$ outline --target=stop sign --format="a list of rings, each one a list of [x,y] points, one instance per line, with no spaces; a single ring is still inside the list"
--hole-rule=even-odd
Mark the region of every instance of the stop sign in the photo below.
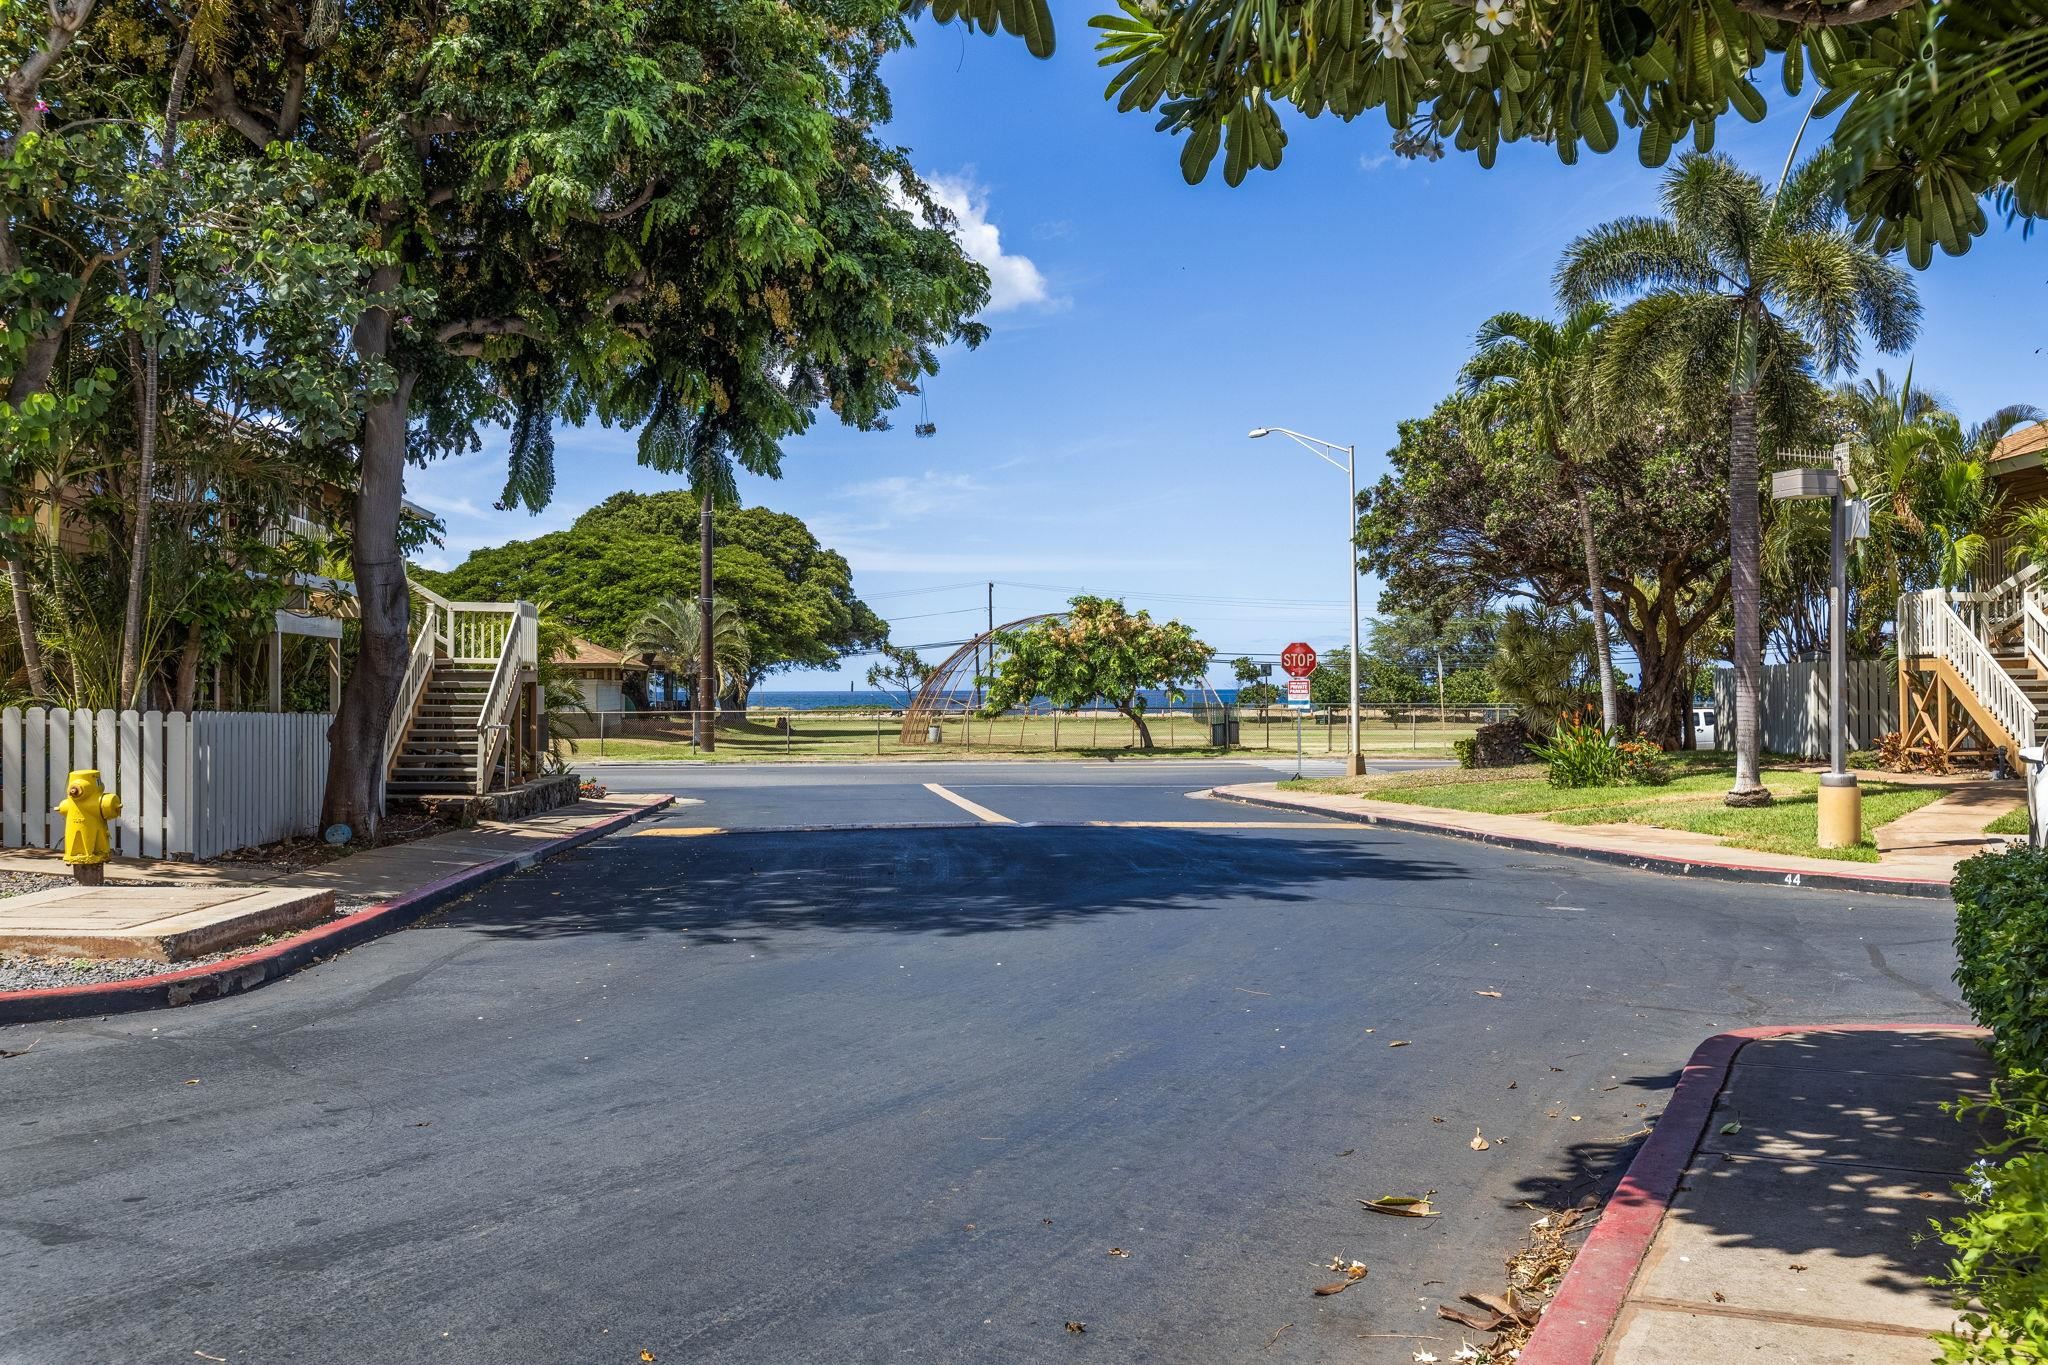
[[[1317,665],[1317,654],[1307,643],[1296,642],[1287,646],[1282,652],[1281,665],[1284,671],[1292,677],[1305,678],[1313,674]]]

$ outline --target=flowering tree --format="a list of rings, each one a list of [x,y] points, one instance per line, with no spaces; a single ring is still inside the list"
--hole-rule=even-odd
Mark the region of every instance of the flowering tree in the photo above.
[[[1177,621],[1155,623],[1146,612],[1128,613],[1120,600],[1078,595],[1063,618],[1047,620],[1018,631],[998,632],[993,643],[1000,657],[989,680],[984,711],[992,715],[1042,696],[1063,709],[1074,709],[1098,700],[1107,701],[1134,725],[1140,748],[1152,748],[1151,734],[1145,720],[1145,690],[1163,690],[1176,702],[1184,697],[1184,688],[1200,682],[1215,652],[1195,637],[1191,628]]]

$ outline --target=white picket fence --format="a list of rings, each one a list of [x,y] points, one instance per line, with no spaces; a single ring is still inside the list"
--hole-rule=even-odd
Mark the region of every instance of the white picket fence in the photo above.
[[[113,828],[114,848],[123,856],[209,858],[231,850],[317,831],[327,764],[330,715],[232,712],[175,714],[9,707],[0,713],[0,846],[61,848],[64,820],[53,809],[63,798],[71,769],[98,769],[104,789],[120,794],[124,807]]]

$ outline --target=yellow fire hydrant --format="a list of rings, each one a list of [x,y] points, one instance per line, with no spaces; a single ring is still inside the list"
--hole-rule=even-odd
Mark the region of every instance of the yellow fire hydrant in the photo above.
[[[105,862],[112,856],[108,820],[119,815],[122,809],[121,798],[116,794],[103,792],[99,770],[74,770],[69,773],[65,799],[54,809],[65,817],[63,861],[72,866],[75,880],[81,884],[98,885],[103,883]]]

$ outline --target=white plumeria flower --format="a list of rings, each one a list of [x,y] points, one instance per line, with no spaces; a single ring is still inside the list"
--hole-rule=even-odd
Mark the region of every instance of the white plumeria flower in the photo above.
[[[1516,22],[1517,14],[1512,5],[1505,0],[1476,0],[1477,25],[1489,34],[1498,35]]]
[[[1481,1359],[1480,1353],[1468,1343],[1463,1343],[1458,1351],[1453,1354],[1452,1361],[1477,1361]]]
[[[1382,40],[1384,54],[1390,58],[1399,59],[1407,55],[1408,47],[1406,38],[1399,30],[1392,30]]]
[[[1444,49],[1446,57],[1455,70],[1467,74],[1475,73],[1484,67],[1490,54],[1490,46],[1479,43],[1475,37],[1449,37],[1444,40]]]
[[[1439,1358],[1432,1353],[1425,1350],[1415,1352],[1412,1358],[1419,1365],[1435,1365]]]
[[[1375,41],[1385,43],[1390,36],[1399,36],[1405,33],[1405,23],[1402,0],[1395,0],[1390,13],[1375,9],[1371,18],[1370,35]]]

